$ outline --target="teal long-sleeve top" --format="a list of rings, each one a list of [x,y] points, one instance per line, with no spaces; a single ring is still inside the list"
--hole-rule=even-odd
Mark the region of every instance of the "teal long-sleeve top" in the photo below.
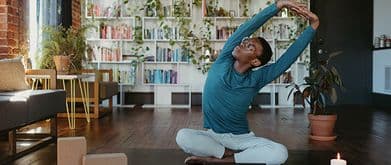
[[[211,129],[215,132],[220,133],[244,134],[249,132],[249,128],[248,124],[247,115],[248,108],[254,96],[256,96],[260,89],[275,79],[290,67],[310,42],[316,31],[309,25],[298,38],[276,62],[270,65],[264,66],[257,70],[251,70],[241,74],[234,69],[234,64],[235,60],[232,55],[232,52],[236,46],[240,44],[242,39],[251,35],[269,19],[275,15],[278,11],[276,4],[272,4],[241,25],[231,36],[227,41],[218,57],[210,69],[204,87],[202,98],[202,108],[204,120],[204,128]]]

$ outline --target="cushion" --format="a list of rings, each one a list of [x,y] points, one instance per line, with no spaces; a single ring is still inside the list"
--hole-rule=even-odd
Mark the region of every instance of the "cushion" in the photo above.
[[[27,123],[28,116],[27,107],[27,100],[22,98],[15,97],[11,95],[7,96],[4,96],[0,95],[0,132],[3,131],[18,127],[18,126],[23,125]]]
[[[11,102],[15,102],[18,101],[25,104],[25,115],[27,118],[27,123],[33,122],[39,120],[48,118],[53,116],[60,112],[66,112],[66,108],[65,99],[66,96],[65,91],[61,90],[23,90],[25,91],[4,92],[0,93],[0,96],[11,96]],[[16,108],[12,108],[14,109],[9,110],[16,110]],[[23,115],[19,117],[24,117]],[[17,105],[12,105],[15,106]]]
[[[9,91],[24,90],[29,88],[25,80],[25,72],[24,67],[22,63],[21,58],[18,58],[14,59],[10,59],[0,60],[0,91]]]

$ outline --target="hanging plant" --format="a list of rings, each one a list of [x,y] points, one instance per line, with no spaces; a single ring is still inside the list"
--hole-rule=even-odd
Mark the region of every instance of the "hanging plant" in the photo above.
[[[243,11],[242,16],[244,17],[248,17],[249,16],[248,11],[249,13],[248,4],[248,0],[241,0],[241,3],[239,4],[240,8],[243,4]]]
[[[193,0],[193,5],[196,7],[201,7],[202,5],[202,0]]]

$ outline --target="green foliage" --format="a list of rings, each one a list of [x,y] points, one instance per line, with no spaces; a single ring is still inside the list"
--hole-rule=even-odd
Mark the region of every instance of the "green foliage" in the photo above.
[[[201,7],[202,5],[202,0],[193,0],[193,5],[196,7]]]
[[[42,56],[40,60],[40,68],[45,69],[51,69],[55,68],[54,62],[52,57],[58,55],[70,56],[71,62],[71,71],[79,71],[82,67],[82,61],[85,56],[84,55],[87,49],[87,46],[85,37],[85,33],[87,29],[94,27],[95,26],[89,25],[80,27],[79,29],[75,29],[71,27],[67,29],[61,25],[56,26],[47,26],[43,27],[44,40],[42,42]]]
[[[342,81],[339,74],[337,70],[334,66],[329,63],[330,59],[342,53],[342,51],[338,51],[330,54],[320,55],[315,62],[311,62],[310,69],[310,76],[304,78],[305,83],[301,85],[294,84],[288,85],[293,87],[289,93],[287,98],[289,98],[291,94],[295,91],[295,95],[299,93],[303,100],[302,103],[305,107],[304,99],[308,102],[311,108],[310,113],[316,115],[327,115],[332,113],[327,111],[326,107],[328,98],[331,102],[331,103],[335,104],[337,100],[337,95],[336,88],[343,89]],[[300,90],[299,86],[305,86],[304,90]]]

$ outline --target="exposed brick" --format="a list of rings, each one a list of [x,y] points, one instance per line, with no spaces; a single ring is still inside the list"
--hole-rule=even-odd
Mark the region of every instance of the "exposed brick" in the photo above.
[[[0,6],[0,13],[7,13],[8,11],[8,7],[6,6]]]
[[[0,30],[6,30],[8,26],[8,24],[0,24]]]
[[[6,57],[11,57],[14,55],[18,55],[20,51],[21,44],[26,43],[27,37],[26,32],[27,28],[26,21],[24,17],[24,13],[26,8],[26,3],[29,0],[0,0],[0,52],[1,58]]]
[[[20,19],[19,21],[20,18],[17,16],[10,16],[9,14],[8,19],[8,24],[10,24],[14,25],[19,26]]]
[[[8,45],[8,40],[6,39],[0,39],[0,45]]]
[[[0,53],[4,53],[8,54],[10,49],[7,45],[6,47],[2,46],[4,47],[0,47]]]
[[[80,0],[73,0],[72,3],[72,26],[75,28],[79,28],[81,23],[81,16],[80,18],[81,11],[80,4]]]
[[[8,39],[8,46],[13,46],[13,47],[17,46],[17,42],[16,39]]]
[[[7,17],[5,16],[0,16],[0,23],[7,23]]]
[[[17,23],[17,25],[13,24],[8,24],[8,30],[7,28],[8,32],[19,33],[19,27]]]
[[[9,5],[10,4],[9,0],[0,0],[0,5]]]
[[[14,6],[19,6],[20,2],[19,1],[21,0],[7,0],[10,1],[9,5]]]
[[[7,37],[7,33],[6,29],[0,29],[0,38],[6,38]]]
[[[8,10],[8,15],[15,16],[19,16],[20,14],[19,9],[14,7],[10,7],[9,5]]]

